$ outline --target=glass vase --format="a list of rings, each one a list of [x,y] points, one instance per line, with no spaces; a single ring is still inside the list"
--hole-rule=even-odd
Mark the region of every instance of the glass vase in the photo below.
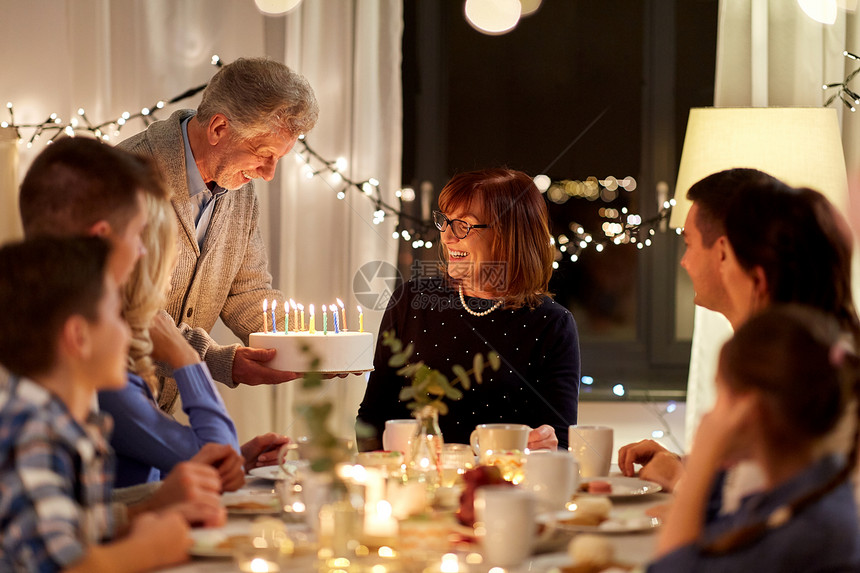
[[[418,423],[415,434],[410,443],[410,458],[407,470],[408,479],[426,484],[429,493],[433,493],[440,485],[442,473],[442,460],[443,438],[438,422],[438,410],[430,406],[426,406],[415,412]]]

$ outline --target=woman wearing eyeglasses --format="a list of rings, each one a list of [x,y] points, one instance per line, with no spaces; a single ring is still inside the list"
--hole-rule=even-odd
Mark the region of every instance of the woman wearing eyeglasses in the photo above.
[[[459,401],[448,402],[449,412],[438,420],[445,443],[467,443],[476,425],[487,423],[518,423],[530,426],[529,449],[567,447],[567,427],[577,421],[580,356],[576,324],[569,310],[551,299],[548,292],[553,256],[545,202],[529,176],[522,172],[505,169],[494,169],[457,174],[442,190],[433,220],[440,232],[442,272],[415,275],[393,294],[378,332],[392,331],[405,345],[414,344],[413,360],[419,360],[452,378],[455,364],[470,370],[475,353],[498,352],[502,365],[498,371],[485,370],[482,384],[472,384]],[[357,418],[376,429],[376,438],[359,440],[362,450],[380,449],[385,420],[411,417],[405,402],[399,400],[399,392],[408,382],[387,364],[392,351],[378,342],[371,376]]]

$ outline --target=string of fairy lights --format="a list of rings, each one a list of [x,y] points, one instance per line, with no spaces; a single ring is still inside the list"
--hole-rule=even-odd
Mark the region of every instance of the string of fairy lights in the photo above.
[[[634,245],[639,249],[650,247],[657,230],[668,218],[675,203],[674,199],[664,202],[656,215],[646,220],[626,207],[616,208],[609,205],[622,193],[635,191],[637,184],[631,176],[620,179],[611,176],[604,179],[590,177],[584,181],[570,180],[553,180],[546,175],[537,175],[533,181],[549,203],[562,204],[571,199],[593,201],[600,200],[604,205],[597,210],[602,222],[600,233],[592,233],[576,222],[568,223],[569,233],[556,234],[551,239],[556,251],[554,270],[567,261],[576,263],[586,250],[602,253],[609,245]],[[344,200],[352,189],[373,202],[374,210],[372,222],[379,226],[388,216],[397,219],[392,237],[410,243],[413,249],[431,248],[438,237],[438,231],[432,222],[412,215],[386,201],[378,180],[372,177],[364,180],[353,179],[348,174],[348,163],[345,158],[328,159],[311,147],[306,137],[302,134],[293,151],[302,173],[308,180],[318,177],[327,181],[339,200]],[[9,121],[0,121],[0,127],[13,129],[19,143],[29,148],[42,139],[49,144],[61,136],[89,135],[107,143],[118,140],[124,126],[135,120],[141,120],[145,126],[159,119],[156,114],[171,105],[192,97],[204,90],[207,83],[189,89],[169,99],[161,100],[136,112],[123,112],[118,118],[94,124],[82,108],[67,122],[54,112],[41,123],[16,123],[13,103],[6,103]],[[664,417],[674,412],[676,406],[673,401],[665,405],[651,403],[647,405],[663,427],[651,433],[653,438],[671,440],[679,448]],[[411,187],[402,187],[393,193],[401,204],[415,201],[416,193]],[[847,85],[859,68],[841,84],[841,90],[855,99],[860,99]],[[627,390],[621,383],[612,387],[613,395],[623,398]],[[593,378],[583,375],[582,383],[586,389],[595,383]],[[217,55],[212,55],[211,64],[219,68],[224,64]],[[32,130],[28,139],[23,137],[22,130]]]
[[[850,88],[849,84],[860,71],[860,66],[848,74],[844,80],[840,82],[825,84],[822,87],[824,91],[835,89],[837,90],[825,101],[824,107],[828,107],[838,99],[852,112],[856,111],[856,106],[860,105],[860,94]],[[850,60],[860,61],[860,56],[847,51],[843,51],[843,56]]]
[[[403,211],[402,204],[414,201],[416,194],[410,186],[397,189],[394,194],[401,207],[396,206],[386,201],[378,180],[372,177],[361,180],[351,178],[348,174],[348,164],[345,158],[328,159],[311,147],[306,137],[302,134],[293,151],[304,176],[310,179],[322,177],[336,193],[338,199],[344,200],[352,189],[372,202],[374,207],[372,222],[378,226],[388,217],[396,218],[396,222],[392,237],[410,243],[413,249],[431,248],[438,237],[438,231],[432,222]],[[670,215],[674,200],[664,202],[656,216],[646,220],[625,208],[600,207],[599,213],[603,222],[599,233],[587,232],[583,225],[571,221],[569,231],[552,237],[556,252],[555,268],[565,261],[576,262],[587,248],[599,254],[609,245],[633,244],[640,249],[651,246],[658,227]],[[87,115],[84,108],[79,108],[75,117],[65,122],[57,113],[52,113],[41,123],[16,123],[14,105],[10,102],[6,104],[9,120],[0,122],[0,127],[13,129],[19,143],[31,149],[38,140],[46,140],[47,145],[61,136],[89,135],[107,143],[118,140],[123,127],[133,120],[140,120],[147,126],[158,119],[157,113],[171,105],[192,97],[206,88],[206,83],[187,90],[169,99],[160,100],[133,113],[126,111],[117,118],[94,124]],[[536,185],[546,197],[548,202],[562,203],[573,197],[592,201],[599,198],[609,205],[621,191],[632,192],[636,187],[636,181],[631,177],[598,179],[592,176],[584,181],[564,180],[554,181],[544,174],[534,178]],[[223,64],[219,56],[213,54],[210,64],[220,68]],[[22,130],[33,130],[28,139],[23,137]]]

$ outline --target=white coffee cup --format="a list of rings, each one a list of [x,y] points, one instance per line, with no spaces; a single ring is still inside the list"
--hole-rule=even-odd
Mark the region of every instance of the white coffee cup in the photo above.
[[[482,456],[488,452],[511,451],[515,450],[523,452],[527,449],[529,434],[531,430],[529,426],[521,424],[479,424],[470,436],[470,444],[476,455]]]
[[[407,459],[410,452],[409,444],[411,439],[416,432],[418,427],[418,421],[415,419],[392,419],[385,422],[385,429],[382,436],[383,449],[390,451],[401,451]]]
[[[523,488],[534,493],[537,499],[539,511],[546,512],[564,509],[566,504],[575,492],[579,484],[578,464],[571,453],[564,451],[535,451],[525,457]]]
[[[474,503],[476,520],[475,530],[481,546],[485,564],[491,566],[512,567],[518,565],[530,555],[534,542],[536,527],[536,498],[532,492],[513,487],[495,486],[484,486],[476,490]]]
[[[575,457],[579,465],[580,476],[584,478],[609,476],[613,444],[613,431],[611,427],[599,426],[570,425],[569,430],[569,450]]]

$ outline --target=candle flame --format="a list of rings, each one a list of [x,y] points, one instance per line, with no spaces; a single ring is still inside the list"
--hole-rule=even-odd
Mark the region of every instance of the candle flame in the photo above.
[[[297,307],[297,306],[294,300],[291,298],[289,301],[289,305],[292,309],[296,309]]]
[[[309,311],[311,316],[313,317],[314,315],[314,304],[310,304],[309,307]]]
[[[357,306],[357,307],[359,314],[362,314],[363,310],[362,312],[362,308],[361,306]]]
[[[341,307],[339,308],[344,308],[344,304],[341,299],[337,298],[336,297],[337,304]]]
[[[273,300],[272,305],[272,310],[274,311],[277,305],[277,301],[275,300]]]
[[[304,305],[300,303],[297,306],[299,310],[304,310]]]
[[[264,313],[266,311],[268,307],[268,303],[267,299],[264,299],[263,304],[263,309]]]

